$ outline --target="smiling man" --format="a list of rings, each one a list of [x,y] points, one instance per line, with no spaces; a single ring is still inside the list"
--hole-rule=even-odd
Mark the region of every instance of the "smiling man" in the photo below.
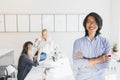
[[[85,36],[76,40],[74,43],[73,50],[73,61],[75,65],[76,66],[78,71],[77,72],[77,77],[76,75],[77,79],[75,80],[105,80],[105,70],[107,67],[109,60],[110,62],[110,57],[109,59],[108,54],[111,54],[111,49],[109,41],[105,38],[100,35],[100,31],[102,27],[102,19],[97,13],[93,12],[89,14],[85,17],[85,18],[83,23],[85,31]]]

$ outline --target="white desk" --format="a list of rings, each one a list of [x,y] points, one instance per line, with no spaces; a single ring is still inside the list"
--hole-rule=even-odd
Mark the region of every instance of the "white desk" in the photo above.
[[[14,62],[14,53],[13,49],[0,49],[0,65],[7,65],[15,63]]]
[[[120,70],[120,62],[118,62],[119,56],[118,55],[114,55],[113,53],[111,61],[108,68],[106,72],[106,80],[120,80],[119,78]]]
[[[0,57],[1,57],[13,51],[13,49],[0,49]]]
[[[47,73],[45,77],[46,77],[46,80],[75,80],[73,73],[71,68],[70,63],[67,57],[63,57],[65,58],[62,58],[55,62],[46,62],[44,66],[46,65],[48,68],[51,67],[53,67],[45,72]],[[39,66],[35,68],[34,66],[32,69],[26,77],[25,80],[42,80],[44,70],[46,69],[44,68],[43,68]]]
[[[15,63],[14,62],[14,58],[13,54],[14,56],[13,52],[14,54],[13,49],[0,49],[0,67],[1,65],[0,73],[0,77],[4,76],[4,72],[6,64],[7,65]],[[4,67],[3,68],[3,66],[4,66]]]

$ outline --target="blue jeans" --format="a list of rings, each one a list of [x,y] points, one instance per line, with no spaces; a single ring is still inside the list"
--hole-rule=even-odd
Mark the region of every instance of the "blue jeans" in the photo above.
[[[41,52],[40,59],[39,61],[43,61],[47,58],[47,54],[45,52]],[[38,55],[38,50],[35,54],[35,56]]]

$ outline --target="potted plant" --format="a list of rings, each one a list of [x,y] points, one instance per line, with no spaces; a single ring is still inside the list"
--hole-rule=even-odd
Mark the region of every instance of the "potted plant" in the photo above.
[[[113,48],[112,47],[113,52],[118,52],[117,45],[117,43],[114,43]]]

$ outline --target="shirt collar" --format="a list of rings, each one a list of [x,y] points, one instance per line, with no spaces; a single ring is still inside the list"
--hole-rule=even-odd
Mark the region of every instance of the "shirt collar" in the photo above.
[[[97,40],[99,36],[98,34],[93,40]],[[85,38],[91,41],[89,37],[88,36],[84,36],[87,37]]]

